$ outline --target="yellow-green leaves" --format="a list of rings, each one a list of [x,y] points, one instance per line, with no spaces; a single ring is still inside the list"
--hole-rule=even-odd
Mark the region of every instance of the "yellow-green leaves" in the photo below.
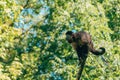
[[[0,80],[57,80],[75,80],[78,69],[78,58],[76,53],[65,39],[65,35],[66,31],[71,30],[79,31],[82,30],[88,32],[92,36],[92,40],[96,49],[100,47],[105,47],[106,52],[103,56],[109,63],[105,63],[103,59],[99,56],[94,56],[93,54],[89,54],[85,67],[83,71],[82,79],[85,80],[111,80],[111,79],[115,80],[119,79],[120,72],[119,68],[120,64],[120,26],[119,21],[120,23],[119,14],[119,1],[115,0],[59,0],[1,0],[0,3]]]

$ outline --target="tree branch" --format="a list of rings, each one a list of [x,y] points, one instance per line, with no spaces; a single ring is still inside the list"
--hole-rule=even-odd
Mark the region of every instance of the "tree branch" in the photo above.
[[[83,59],[80,65],[79,70],[77,75],[77,79],[75,80],[82,80],[80,79],[83,71],[84,67],[87,57]]]

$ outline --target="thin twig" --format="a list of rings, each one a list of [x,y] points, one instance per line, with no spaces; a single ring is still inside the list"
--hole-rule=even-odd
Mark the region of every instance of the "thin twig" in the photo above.
[[[26,8],[29,2],[29,0],[27,0],[25,6],[24,4],[23,8]]]

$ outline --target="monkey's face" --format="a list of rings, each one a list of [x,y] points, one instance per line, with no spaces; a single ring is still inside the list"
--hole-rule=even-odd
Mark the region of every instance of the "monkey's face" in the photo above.
[[[66,40],[70,43],[74,42],[73,41],[73,39],[72,35],[66,35]]]

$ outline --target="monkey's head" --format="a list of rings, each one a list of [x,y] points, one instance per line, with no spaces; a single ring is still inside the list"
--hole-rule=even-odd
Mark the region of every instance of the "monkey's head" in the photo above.
[[[72,43],[74,40],[74,33],[71,31],[67,31],[66,34],[66,40],[70,43]]]

